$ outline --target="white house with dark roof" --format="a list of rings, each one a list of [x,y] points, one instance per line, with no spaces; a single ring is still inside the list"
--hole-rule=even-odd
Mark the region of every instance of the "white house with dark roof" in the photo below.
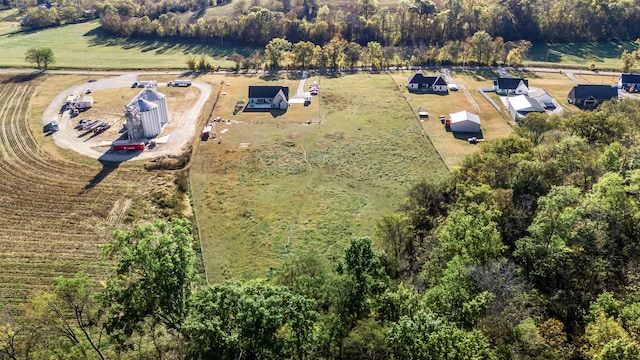
[[[288,108],[289,92],[289,88],[284,86],[249,86],[248,95],[249,100],[247,106],[250,109],[281,109],[283,110]]]
[[[444,94],[448,93],[448,85],[446,81],[443,76],[439,74],[435,74],[431,76],[426,76],[421,72],[416,72],[415,74],[408,78],[407,84],[406,86],[409,92],[416,93],[435,93]]]
[[[529,89],[529,85],[528,80],[521,78],[506,78],[502,77],[504,78],[499,78],[493,82],[495,92],[499,95],[528,95]]]
[[[544,105],[537,100],[526,95],[520,95],[516,96],[507,98],[508,104],[508,109],[512,117],[516,121],[518,121],[525,117],[528,114],[534,112],[540,113],[544,113],[545,109]]]
[[[640,92],[640,74],[621,74],[618,81],[618,88],[623,89],[628,92]]]

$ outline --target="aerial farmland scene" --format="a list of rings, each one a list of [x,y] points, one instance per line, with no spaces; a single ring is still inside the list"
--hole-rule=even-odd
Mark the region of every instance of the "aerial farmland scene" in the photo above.
[[[28,1],[0,0],[0,355],[0,359],[368,359],[571,360],[640,359],[640,28],[640,3],[614,0],[591,1],[295,0],[132,1],[128,0]]]

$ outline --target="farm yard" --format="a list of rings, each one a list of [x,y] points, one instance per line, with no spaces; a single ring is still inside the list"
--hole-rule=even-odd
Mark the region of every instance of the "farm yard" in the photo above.
[[[332,259],[338,257],[351,237],[375,235],[375,225],[382,215],[397,210],[410,186],[421,180],[441,181],[463,157],[482,148],[446,131],[437,116],[465,110],[481,115],[483,139],[490,141],[512,133],[507,112],[498,113],[476,90],[480,87],[489,87],[497,73],[458,71],[451,74],[461,90],[447,95],[409,94],[404,86],[411,72],[310,77],[301,88],[306,91],[315,80],[321,89],[308,106],[293,103],[287,110],[233,112],[237,102],[247,100],[249,85],[286,85],[294,96],[300,83],[299,75],[202,75],[196,80],[216,85],[211,98],[218,98],[210,118],[216,136],[207,141],[197,141],[190,171],[191,194],[209,282],[232,278],[270,277],[284,259],[295,254],[314,254]],[[33,79],[4,77],[0,89],[0,155],[0,198],[5,203],[0,217],[6,225],[0,235],[0,245],[5,258],[0,270],[0,303],[17,303],[33,291],[50,284],[53,278],[84,270],[99,279],[110,263],[100,258],[99,245],[110,241],[114,229],[128,226],[128,219],[151,219],[163,212],[158,200],[174,191],[174,173],[143,172],[141,162],[105,165],[69,150],[57,148],[42,131],[41,115],[55,94],[88,80],[87,76],[45,76]],[[544,88],[561,103],[566,104],[566,94],[575,82],[560,73],[523,73],[533,86]],[[117,119],[122,95],[133,96],[135,89],[95,91],[96,98],[116,98],[115,102],[99,101],[86,115]],[[179,107],[187,103],[180,96],[184,89],[165,89]],[[429,118],[420,122],[416,114],[419,107],[429,112]],[[193,88],[183,93],[194,98]]]
[[[248,85],[288,85],[294,94],[299,79],[283,78],[268,80],[257,77],[227,77],[208,81],[227,83],[213,113],[226,121],[215,123],[214,130],[224,140],[200,142],[191,171],[191,181],[194,209],[197,215],[204,257],[209,281],[214,282],[231,277],[245,278],[270,276],[281,261],[291,255],[309,253],[333,259],[339,256],[350,238],[360,236],[375,236],[375,225],[381,215],[397,210],[410,186],[421,180],[437,181],[447,177],[447,169],[422,131],[402,93],[387,74],[360,74],[334,77],[308,78],[307,84],[317,80],[320,88],[319,95],[313,97],[310,105],[294,104],[285,112],[242,112],[232,115],[237,100],[246,99]]]
[[[468,143],[466,135],[455,139],[455,134],[447,131],[444,125],[439,121],[438,117],[443,114],[447,119],[450,113],[466,110],[480,116],[481,122],[482,137],[489,141],[507,136],[513,131],[506,118],[493,108],[476,90],[480,87],[486,87],[485,80],[487,79],[478,73],[456,72],[452,73],[454,82],[463,87],[458,91],[450,91],[448,95],[426,94],[417,94],[409,93],[405,87],[408,78],[416,72],[403,71],[391,75],[396,83],[400,92],[406,99],[407,107],[414,109],[422,108],[429,112],[429,118],[423,120],[421,124],[449,169],[454,168],[464,157],[478,150],[478,146]],[[425,71],[426,76],[432,75]],[[416,113],[414,119],[418,118]]]
[[[0,305],[8,304],[11,310],[31,293],[50,285],[55,277],[68,276],[82,270],[99,279],[106,275],[109,262],[101,258],[99,246],[111,240],[113,230],[121,227],[131,213],[148,214],[151,218],[155,212],[147,200],[172,184],[172,177],[161,174],[150,174],[134,167],[119,167],[109,163],[102,164],[72,155],[73,162],[64,158],[51,144],[51,139],[42,134],[40,114],[49,101],[52,90],[79,78],[73,76],[24,78],[2,76],[0,80],[0,148],[0,216],[2,227],[0,234],[0,253],[4,254],[0,267]]]

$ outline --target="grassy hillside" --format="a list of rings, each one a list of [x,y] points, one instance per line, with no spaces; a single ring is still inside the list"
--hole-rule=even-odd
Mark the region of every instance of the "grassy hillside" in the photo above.
[[[48,47],[53,50],[56,61],[52,67],[86,69],[186,69],[185,60],[190,54],[210,56],[209,60],[214,66],[231,67],[235,63],[225,60],[227,56],[236,51],[242,52],[244,49],[228,48],[220,49],[210,45],[140,40],[113,39],[103,32],[97,20],[92,22],[76,24],[30,32],[20,32],[14,23],[0,22],[0,46],[2,53],[0,60],[0,66],[7,67],[31,67],[24,59],[27,49],[35,47]]]
[[[534,44],[530,50],[525,61],[525,65],[545,64],[547,66],[552,66],[556,65],[588,68],[590,64],[594,64],[597,69],[619,69],[621,65],[620,60],[620,56],[625,49],[630,51],[637,49],[637,45],[633,42],[603,42],[599,43],[591,42],[585,42],[581,43],[549,44]]]

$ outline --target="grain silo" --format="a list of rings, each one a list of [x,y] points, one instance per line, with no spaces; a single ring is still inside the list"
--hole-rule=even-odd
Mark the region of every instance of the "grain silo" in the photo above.
[[[161,126],[165,125],[169,120],[168,115],[168,110],[167,105],[166,96],[150,87],[146,87],[142,92],[142,98],[153,103],[157,105],[161,123]]]
[[[140,141],[143,137],[143,128],[140,116],[139,115],[139,110],[137,106],[134,102],[132,102],[125,107],[125,117],[126,121],[124,125],[127,131],[127,136],[130,142],[135,142]]]
[[[157,105],[140,97],[137,100],[137,106],[139,110],[139,115],[142,123],[144,138],[152,138],[156,136],[161,132],[162,128],[160,116],[159,111]]]

